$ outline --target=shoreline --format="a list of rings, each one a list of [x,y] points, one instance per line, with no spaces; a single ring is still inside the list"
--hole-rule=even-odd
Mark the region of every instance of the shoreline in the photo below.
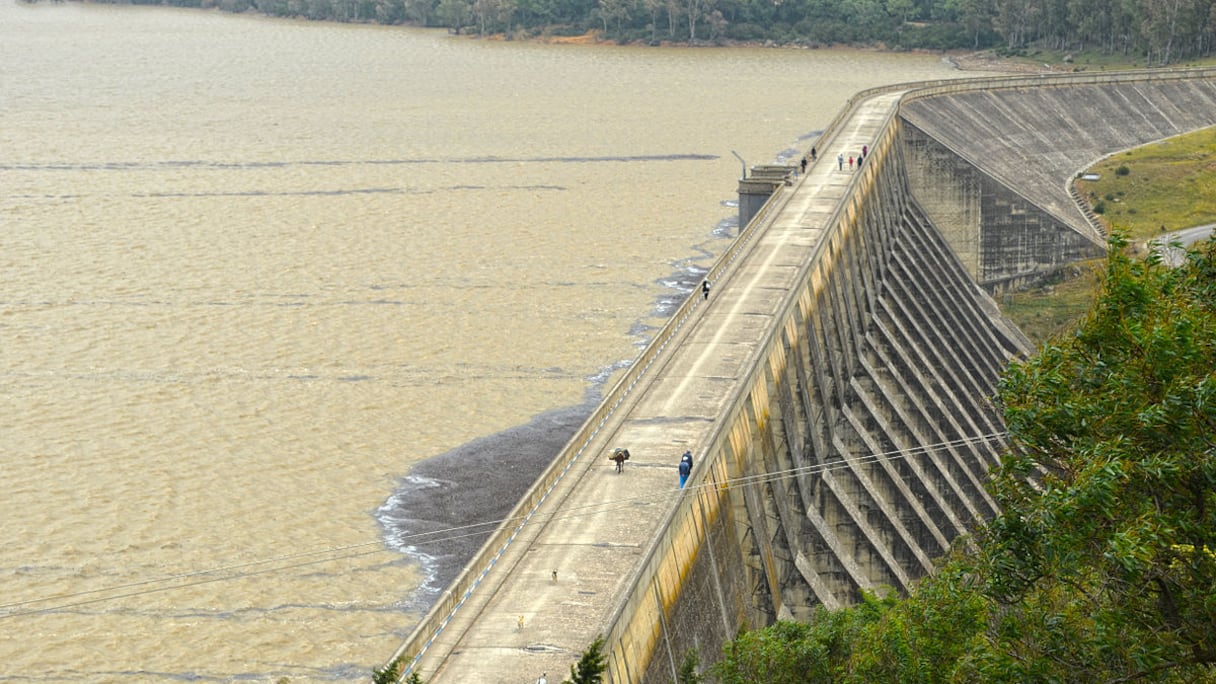
[[[560,35],[541,33],[534,35],[510,35],[503,33],[480,34],[473,32],[462,33],[443,26],[420,26],[409,22],[389,23],[367,20],[340,21],[328,18],[315,19],[302,16],[278,16],[265,13],[251,7],[242,11],[224,10],[213,4],[196,7],[168,4],[147,6],[154,7],[212,11],[239,16],[244,15],[273,19],[336,24],[376,26],[389,28],[404,27],[422,30],[444,31],[453,37],[480,40],[542,44],[636,47],[675,47],[752,48],[806,50],[847,50],[893,54],[901,53],[939,56],[960,71],[980,71],[1021,74],[1059,73],[1076,71],[1076,67],[1070,62],[1054,64],[996,56],[992,49],[978,50],[956,49],[937,50],[920,48],[894,49],[881,43],[869,45],[782,43],[769,39],[756,41],[719,40],[694,42],[662,40],[655,41],[633,40],[624,42],[601,38],[602,32],[597,28],[578,35]],[[114,0],[102,0],[96,4],[120,5],[125,3]],[[1136,68],[1135,66],[1115,66],[1114,70]],[[97,0],[76,0],[81,4],[91,4]],[[39,0],[27,0],[32,4]]]
[[[890,49],[882,45],[868,45],[860,46],[836,44],[831,45],[783,44],[771,40],[759,41],[689,42],[669,41],[650,42],[639,40],[624,42],[602,39],[598,30],[572,36],[543,35],[520,37],[498,33],[483,35],[468,33],[455,33],[447,29],[451,36],[477,40],[577,46],[584,45],[617,47],[649,47],[660,48],[673,47],[690,48],[705,47],[730,49],[735,48],[840,51],[860,51],[893,54],[901,53],[939,56],[960,71],[981,71],[1011,73],[1045,73],[1074,71],[1071,64],[1059,64],[1035,63],[997,56],[990,50],[975,51],[959,50]]]
[[[895,54],[937,55],[960,71],[979,71],[1026,74],[1074,71],[1072,64],[1056,64],[1038,63],[997,56],[990,50],[967,50],[893,49],[883,44],[864,45],[779,43],[773,40],[747,41],[728,40],[687,42],[663,40],[653,42],[641,40],[623,42],[601,38],[601,30],[593,29],[582,34],[567,36],[541,33],[536,35],[510,35],[503,33],[479,34],[471,32],[461,33],[448,28],[436,26],[419,26],[411,23],[391,24],[372,21],[337,21],[330,19],[312,19],[304,17],[285,17],[273,16],[252,8],[241,12],[226,12],[214,6],[192,7],[161,5],[160,7],[210,10],[237,15],[249,15],[272,19],[300,20],[310,22],[389,27],[405,27],[423,30],[445,31],[452,37],[488,41],[562,45],[580,45],[629,47],[736,48],[841,51],[858,51]],[[124,4],[104,0],[101,4]],[[89,4],[89,0],[80,0],[82,4]]]
[[[409,562],[418,565],[424,582],[402,596],[402,604],[409,610],[423,616],[442,592],[454,579],[563,448],[598,405],[599,398],[593,387],[582,404],[549,410],[522,424],[476,439],[414,464],[404,475],[387,501],[375,512],[385,544]]]

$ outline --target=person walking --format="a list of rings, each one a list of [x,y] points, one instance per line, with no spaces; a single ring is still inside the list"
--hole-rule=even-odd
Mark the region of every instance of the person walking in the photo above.
[[[608,459],[616,462],[616,471],[618,474],[623,472],[623,464],[630,456],[628,449],[616,448]]]
[[[838,170],[843,170],[843,166],[844,160],[843,153],[839,153],[841,154],[838,154]]]
[[[710,289],[710,282],[708,279],[704,279],[701,288],[703,295],[703,299],[707,300]]]
[[[678,469],[679,471],[679,485],[681,489],[685,486],[687,480],[690,475],[693,462],[691,453],[690,451],[686,451],[681,458]]]

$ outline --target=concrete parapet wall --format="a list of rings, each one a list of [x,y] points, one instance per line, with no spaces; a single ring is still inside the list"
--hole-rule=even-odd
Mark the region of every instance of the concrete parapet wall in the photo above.
[[[613,415],[651,368],[652,364],[677,337],[695,310],[697,300],[690,296],[673,314],[642,353],[616,383],[602,402],[574,435],[568,444],[518,502],[502,524],[490,536],[453,582],[449,584],[385,665],[400,664],[399,680],[416,671],[422,661],[440,640],[445,631],[454,631],[461,610],[485,582],[498,563],[515,543],[520,534],[562,482],[580,463],[596,455],[587,455],[593,441],[608,424]],[[746,232],[739,236],[705,276],[713,282],[745,252],[756,232]],[[783,197],[782,186],[775,189],[755,213],[754,221],[768,221]],[[629,604],[618,608],[615,614],[630,613],[623,609],[636,604],[637,596],[630,596]],[[650,648],[644,659],[639,656],[637,662],[647,661],[654,648]],[[630,653],[642,653],[635,644]]]
[[[983,484],[1004,445],[1004,425],[991,399],[1009,357],[1030,351],[1028,341],[1001,314],[975,278],[996,287],[1054,265],[1064,255],[1102,249],[1100,237],[1067,193],[1066,180],[1091,161],[1151,134],[1194,128],[1216,117],[1216,70],[960,81],[877,89],[856,95],[816,144],[825,156],[864,139],[871,150],[859,172],[847,174],[831,165],[807,170],[816,192],[803,192],[807,178],[778,186],[709,274],[716,298],[727,297],[736,264],[750,279],[736,283],[747,295],[696,311],[700,298],[690,297],[620,380],[591,417],[394,655],[412,668],[433,657],[430,672],[473,672],[486,660],[468,652],[496,654],[476,681],[501,681],[503,663],[554,663],[574,651],[572,639],[604,634],[609,682],[673,682],[684,653],[695,647],[710,661],[739,629],[850,604],[864,591],[905,590],[965,533],[997,511]],[[687,488],[666,497],[658,520],[626,545],[582,542],[591,564],[627,557],[612,580],[575,594],[554,580],[538,587],[531,557],[556,558],[572,537],[560,524],[544,549],[527,545],[547,527],[530,522],[547,499],[574,498],[606,436],[622,429],[657,452],[670,447],[674,433],[701,453]],[[561,624],[542,645],[521,644],[523,628],[505,632],[477,611],[493,611],[512,576],[524,587],[503,603],[532,602]],[[1052,154],[1006,161],[989,140],[1014,125],[1004,121],[985,133],[977,127],[1020,97],[1035,99],[1055,116],[1019,129],[1013,151],[1040,145]],[[1106,102],[1083,121],[1069,106],[1083,100]],[[686,356],[671,353],[684,339],[700,340]],[[1065,148],[1058,131],[1093,143]],[[934,126],[964,128],[971,132],[951,139]],[[664,370],[664,355],[683,358],[684,366]],[[640,412],[625,427],[617,408]],[[515,566],[519,574],[492,573],[496,565]],[[1028,168],[1036,159],[1049,161],[1043,174]],[[490,626],[466,639],[470,624]],[[445,671],[448,653],[459,661]]]
[[[807,618],[817,605],[836,607],[857,601],[861,591],[906,590],[958,536],[997,511],[982,485],[1004,442],[1001,419],[991,400],[997,378],[1010,356],[1028,350],[1023,336],[1002,320],[909,195],[899,119],[892,119],[873,148],[848,202],[840,207],[780,318],[756,353],[752,377],[741,384],[728,414],[721,416],[707,467],[701,467],[609,632],[612,682],[671,682],[685,652],[694,647],[711,660],[742,626],[761,626],[782,618]]]
[[[976,280],[995,290],[1069,260],[1101,254],[1102,236],[1069,195],[1068,182],[1084,165],[1120,149],[1216,122],[1211,74],[1066,77],[1052,82],[1049,93],[1034,89],[1036,81],[1022,77],[986,84],[935,84],[907,101],[884,128],[846,200],[839,208],[757,355],[754,370],[718,423],[707,468],[702,467],[638,576],[634,591],[613,618],[609,640],[611,682],[673,682],[683,654],[694,647],[710,660],[739,628],[761,626],[783,618],[807,618],[818,604],[832,609],[856,601],[861,591],[907,590],[958,538],[997,510],[983,485],[1005,444],[1003,420],[992,399],[1007,359],[1030,350],[1027,340],[1000,315]],[[965,105],[975,121],[996,122],[982,133],[947,115],[955,98],[987,102]],[[989,112],[1028,96],[1020,128]],[[989,144],[1005,136],[1029,158],[965,145],[967,140]],[[1141,108],[1152,109],[1134,127],[1125,124]],[[1031,118],[1027,110],[1043,109],[1055,118]],[[940,127],[954,128],[957,136],[942,136]],[[1161,100],[1173,108],[1162,116]]]

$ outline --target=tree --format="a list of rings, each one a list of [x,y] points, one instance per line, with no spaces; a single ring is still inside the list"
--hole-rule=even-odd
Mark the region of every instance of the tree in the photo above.
[[[1004,511],[988,526],[981,545],[986,592],[1001,605],[984,673],[1013,672],[1013,677],[1083,681],[1159,680],[1166,676],[1194,677],[1216,662],[1216,442],[1216,241],[1190,254],[1186,267],[1171,270],[1156,257],[1137,262],[1124,254],[1125,240],[1114,238],[1099,304],[1073,337],[1043,349],[1033,360],[1013,365],[1002,380],[1000,395],[1014,449],[1000,470],[993,489]]]
[[[689,42],[696,42],[696,26],[712,0],[685,0],[686,6],[686,15],[688,20]]]
[[[650,19],[648,26],[650,33],[650,43],[657,43],[657,28],[659,15],[665,5],[665,0],[641,0],[642,6],[649,15]]]
[[[678,684],[702,684],[704,680],[703,676],[698,672],[700,663],[698,650],[695,648],[686,652],[677,675],[677,680]]]
[[[666,12],[668,17],[668,33],[669,37],[674,39],[676,34],[676,21],[682,12],[680,0],[664,0]]]
[[[563,681],[563,684],[601,684],[603,674],[606,669],[605,660],[602,650],[604,639],[602,635],[597,637],[583,654],[576,665],[571,666],[571,679]]]
[[[612,22],[619,34],[622,22],[630,17],[630,9],[635,5],[634,0],[598,0],[598,13],[603,23],[603,29],[606,34],[609,32],[609,26]]]
[[[1021,48],[1036,37],[1032,30],[1037,24],[1041,6],[1036,0],[997,0],[997,27],[1005,39],[1008,47],[1012,49]]]
[[[430,22],[430,18],[434,5],[432,0],[403,0],[403,9],[406,19],[421,26],[427,26]]]
[[[705,16],[707,26],[709,29],[709,40],[713,41],[718,39],[726,28],[729,22],[725,18],[720,10],[714,9]]]
[[[404,655],[395,659],[383,668],[373,668],[372,684],[392,684],[396,682],[405,664],[405,658]],[[408,684],[421,684],[420,679],[417,672],[414,672],[411,678],[407,680]]]
[[[972,40],[972,49],[978,49],[980,45],[980,38],[983,33],[992,30],[992,22],[996,12],[992,0],[959,0],[959,7],[961,14],[961,20]]]
[[[1205,25],[1213,9],[1212,0],[1142,0],[1143,13],[1142,34],[1148,44],[1149,56],[1156,55],[1158,64],[1169,64],[1180,56],[1187,56],[1201,52],[1204,41]]]
[[[468,24],[473,14],[473,8],[469,0],[440,0],[435,9],[435,17],[459,35],[462,28]]]
[[[901,24],[908,22],[910,16],[915,8],[913,0],[887,0],[887,11],[894,16],[896,16]]]
[[[499,29],[509,29],[512,15],[515,9],[515,0],[473,0],[472,11],[477,20],[479,35],[483,35]]]

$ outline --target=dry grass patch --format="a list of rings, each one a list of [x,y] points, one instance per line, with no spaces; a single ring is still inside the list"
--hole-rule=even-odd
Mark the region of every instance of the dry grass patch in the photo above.
[[[1090,262],[1074,265],[1063,270],[1054,278],[1040,286],[1028,290],[1001,295],[997,300],[1003,313],[1019,327],[1037,347],[1055,337],[1071,333],[1094,304],[1104,262]]]

